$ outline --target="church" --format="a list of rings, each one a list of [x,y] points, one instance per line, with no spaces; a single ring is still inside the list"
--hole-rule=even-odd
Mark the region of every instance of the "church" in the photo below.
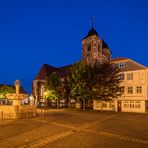
[[[80,59],[90,65],[93,65],[97,60],[101,63],[106,62],[104,61],[109,61],[116,66],[118,66],[121,70],[122,81],[120,85],[121,85],[122,89],[122,96],[111,101],[107,102],[103,102],[103,110],[113,111],[120,112],[147,112],[148,108],[148,68],[128,58],[121,58],[112,59],[111,52],[111,51],[105,41],[99,37],[97,32],[92,25],[92,27],[87,34],[82,40],[82,59]],[[57,72],[61,75],[65,75],[68,71],[68,69],[73,65],[70,65],[63,67],[58,68],[51,66],[47,64],[44,64],[41,68],[36,76],[33,81],[32,88],[32,92],[34,97],[37,102],[37,103],[41,104],[45,102],[44,96],[45,90],[44,92],[45,78],[48,76],[53,72]],[[91,101],[93,102],[86,103],[89,104],[86,108],[92,108],[95,110],[101,110],[101,103],[96,100]],[[75,100],[71,100],[71,106],[76,108],[75,104],[76,104]],[[61,107],[66,107],[65,105],[65,101],[61,99]],[[54,100],[53,103],[54,105]]]

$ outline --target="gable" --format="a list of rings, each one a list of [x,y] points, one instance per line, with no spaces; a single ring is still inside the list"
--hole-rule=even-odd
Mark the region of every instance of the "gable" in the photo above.
[[[60,77],[64,77],[68,72],[68,69],[72,66],[70,65],[58,68],[45,64],[44,64],[39,71],[34,80],[46,80],[44,79],[52,73],[52,72],[56,72]]]
[[[57,68],[54,67],[46,64],[44,64],[39,71],[34,80],[43,80],[49,75],[53,72],[56,71]]]
[[[126,58],[117,58],[115,59],[114,59],[110,62],[112,63],[116,66],[118,66],[119,67],[121,71],[127,71],[142,70],[148,68],[130,59]],[[121,69],[119,65],[122,63],[125,65],[122,67]]]

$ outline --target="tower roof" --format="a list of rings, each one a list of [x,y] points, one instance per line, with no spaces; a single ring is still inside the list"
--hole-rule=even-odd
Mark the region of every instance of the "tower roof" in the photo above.
[[[98,37],[98,34],[96,30],[92,27],[91,31],[90,29],[87,36],[97,35]]]
[[[108,48],[108,47],[107,43],[103,40],[103,43],[102,48]]]
[[[86,37],[82,39],[85,39],[93,35],[99,36],[98,35],[98,34],[96,30],[92,27],[91,30],[90,29]]]

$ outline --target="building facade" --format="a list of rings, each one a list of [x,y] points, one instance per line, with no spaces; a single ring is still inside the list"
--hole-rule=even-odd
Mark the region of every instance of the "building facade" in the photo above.
[[[32,94],[35,100],[37,106],[44,107],[46,102],[44,101],[46,101],[45,96],[45,85],[46,77],[50,75],[51,75],[52,72],[55,72],[62,77],[66,74],[70,66],[71,65],[67,66],[66,66],[59,68],[54,67],[47,64],[44,64],[41,68],[36,76],[33,81],[32,86]],[[67,105],[64,102],[66,101],[64,100],[60,100],[59,104],[61,107]],[[54,100],[52,100],[51,104],[52,106],[56,106],[56,101]]]
[[[122,94],[122,96],[112,100],[113,101],[106,102],[102,102],[95,100],[93,100],[93,109],[96,110],[106,110],[122,112],[146,112],[148,107],[148,68],[130,59],[126,58],[121,58],[111,59],[111,52],[104,40],[101,39],[98,35],[97,31],[92,27],[89,31],[87,35],[87,36],[82,39],[82,60],[87,63],[87,64],[92,65],[96,62],[102,63],[108,61],[109,61],[116,66],[120,68],[121,72],[120,77],[121,75],[122,82],[120,83]],[[37,102],[42,102],[44,99],[44,95],[45,81],[46,77],[50,75],[53,72],[57,72],[61,74],[65,75],[68,70],[71,66],[71,65],[59,68],[54,67],[46,64],[44,64],[41,68],[40,70],[33,81],[32,92]]]
[[[120,73],[121,81],[120,85],[122,89],[121,88],[122,95],[116,99],[112,100],[114,101],[107,102],[103,102],[103,110],[117,111],[120,112],[139,112],[143,113],[148,111],[148,68],[130,59],[126,58],[117,58],[112,60],[111,59],[111,63],[115,64],[113,65],[119,67],[121,71]],[[94,110],[100,110],[101,108],[101,102],[97,101],[94,101]]]
[[[92,28],[88,33],[86,37],[82,39],[82,60],[87,63],[87,64],[92,65],[96,62],[98,62],[102,63],[110,60],[111,58],[111,52],[107,45],[98,35],[97,31],[92,27]]]
[[[102,63],[106,61],[111,59],[111,52],[108,47],[106,43],[99,37],[97,31],[92,27],[89,31],[86,37],[82,39],[82,60],[87,63],[87,64],[92,65],[96,62]],[[64,67],[58,68],[51,66],[47,64],[44,64],[41,68],[36,76],[33,81],[32,86],[32,93],[36,101],[36,105],[37,103],[38,105],[43,103],[44,105],[45,98],[44,100],[45,84],[45,80],[47,76],[49,76],[52,72],[56,72],[60,75],[64,75],[66,74],[68,70],[72,65],[69,65]],[[86,103],[86,108],[91,108],[93,107],[93,103],[88,101],[88,103]],[[72,100],[71,101],[72,106],[76,106],[74,104],[75,102],[76,101]],[[61,101],[63,101],[62,99]]]

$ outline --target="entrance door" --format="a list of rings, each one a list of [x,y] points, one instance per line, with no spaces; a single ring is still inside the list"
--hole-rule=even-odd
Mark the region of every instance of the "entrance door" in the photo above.
[[[118,112],[121,112],[121,101],[118,101]]]

